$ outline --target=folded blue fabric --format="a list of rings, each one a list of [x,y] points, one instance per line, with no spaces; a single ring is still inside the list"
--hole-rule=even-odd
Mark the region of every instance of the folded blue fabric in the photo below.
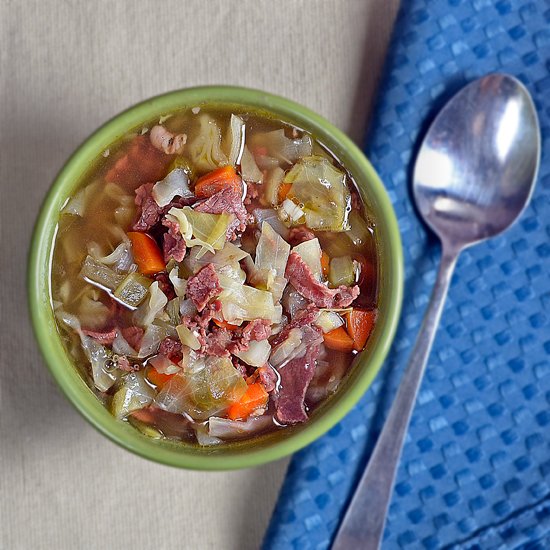
[[[403,0],[388,58],[386,75],[380,89],[380,98],[365,150],[385,183],[397,214],[404,245],[406,272],[404,308],[398,333],[385,367],[357,407],[335,428],[293,458],[264,542],[264,550],[328,548],[380,430],[412,346],[434,281],[440,252],[437,241],[420,222],[412,206],[409,178],[415,151],[427,125],[445,101],[470,80],[487,73],[501,71],[516,75],[532,92],[542,126],[543,152],[539,180],[532,202],[518,223],[504,235],[461,254],[410,428],[389,513],[383,548],[550,549],[550,76],[550,0]]]

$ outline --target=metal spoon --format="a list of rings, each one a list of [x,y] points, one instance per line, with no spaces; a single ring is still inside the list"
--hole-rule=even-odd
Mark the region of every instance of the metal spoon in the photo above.
[[[528,91],[516,78],[503,74],[491,74],[469,84],[450,100],[434,121],[423,142],[415,165],[413,190],[418,209],[426,222],[440,238],[442,245],[442,258],[436,283],[414,348],[394,402],[377,443],[333,544],[332,550],[380,549],[386,517],[405,436],[458,256],[463,249],[501,233],[517,219],[528,203],[533,192],[540,159],[540,130],[536,111]]]

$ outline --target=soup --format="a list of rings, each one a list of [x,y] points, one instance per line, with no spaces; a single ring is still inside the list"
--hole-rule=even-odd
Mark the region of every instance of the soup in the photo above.
[[[377,315],[377,256],[374,221],[362,202],[351,175],[316,137],[262,112],[203,106],[166,115],[130,132],[106,149],[90,169],[60,213],[51,272],[52,300],[59,332],[85,382],[117,419],[128,422],[148,436],[193,442],[202,446],[219,445],[306,422],[314,409],[337,390],[357,354],[366,346]]]

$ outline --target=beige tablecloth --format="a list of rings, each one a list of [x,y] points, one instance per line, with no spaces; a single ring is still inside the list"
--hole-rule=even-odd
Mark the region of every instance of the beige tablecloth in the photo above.
[[[288,462],[284,460],[253,470],[210,474],[172,469],[143,460],[113,445],[90,427],[60,394],[41,360],[28,323],[25,283],[26,256],[33,222],[50,182],[74,148],[95,128],[116,113],[137,101],[172,89],[203,84],[224,83],[256,87],[287,96],[311,107],[357,138],[363,135],[371,94],[397,0],[360,0],[100,1],[48,1],[2,0],[0,7],[0,316],[0,548],[4,550],[97,548],[138,549],[257,549],[267,524]]]

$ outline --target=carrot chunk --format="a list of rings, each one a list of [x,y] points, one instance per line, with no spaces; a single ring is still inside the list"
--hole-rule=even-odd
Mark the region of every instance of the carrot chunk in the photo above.
[[[292,183],[281,183],[278,189],[278,202],[281,203],[284,201],[288,194],[292,186]]]
[[[151,275],[165,270],[165,263],[161,252],[154,239],[145,233],[137,232],[129,232],[128,235],[132,244],[132,250],[134,258],[140,272],[145,275]]]
[[[338,351],[347,352],[351,352],[354,348],[354,341],[342,326],[335,329],[323,335],[325,345],[327,348],[332,349]]]
[[[155,368],[151,367],[147,371],[146,377],[149,381],[159,389],[163,387],[175,374],[167,374],[159,373]]]
[[[375,322],[376,312],[354,308],[352,311],[347,314],[347,331],[353,342],[353,349],[360,351],[364,348]]]
[[[232,166],[224,166],[206,174],[198,179],[195,185],[195,195],[200,198],[207,198],[228,187],[232,187],[237,193],[242,194],[242,181],[240,177]]]
[[[321,265],[323,276],[328,279],[329,269],[330,271],[330,258],[328,254],[324,251],[322,251],[321,256]]]
[[[243,420],[245,419],[258,409],[265,407],[268,399],[268,393],[260,383],[254,383],[249,385],[247,390],[240,400],[229,407],[228,412],[228,417],[232,420]]]

